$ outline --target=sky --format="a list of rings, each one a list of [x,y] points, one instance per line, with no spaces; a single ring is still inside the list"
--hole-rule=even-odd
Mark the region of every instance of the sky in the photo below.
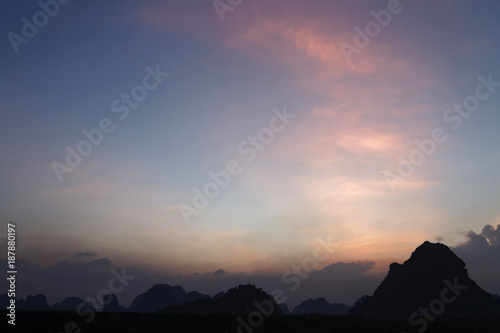
[[[25,270],[20,295],[45,293],[51,302],[59,301],[70,292],[84,296],[103,287],[88,278],[98,273],[105,281],[112,267],[129,267],[138,277],[122,295],[125,304],[153,283],[177,283],[187,288],[213,294],[249,280],[268,289],[289,287],[280,278],[287,270],[313,256],[320,240],[330,239],[329,258],[317,261],[314,272],[289,299],[292,305],[308,297],[327,295],[328,301],[354,302],[359,296],[372,292],[387,272],[389,262],[402,262],[425,240],[440,241],[454,248],[467,263],[472,278],[490,292],[500,293],[500,270],[491,266],[500,256],[500,185],[499,168],[500,44],[499,4],[494,1],[301,1],[297,0],[187,1],[126,1],[22,1],[0,3],[0,30],[3,35],[0,51],[1,118],[0,125],[0,203],[1,237],[5,237],[8,220],[17,227],[17,258]],[[68,289],[55,287],[50,277],[68,276]],[[7,258],[4,240],[0,259]]]

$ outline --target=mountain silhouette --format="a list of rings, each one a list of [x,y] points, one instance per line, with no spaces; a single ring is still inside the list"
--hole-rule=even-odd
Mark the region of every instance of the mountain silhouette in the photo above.
[[[230,289],[223,295],[221,295],[216,298],[203,299],[181,305],[173,306],[168,306],[163,310],[158,312],[166,313],[185,314],[247,314],[253,311],[259,311],[259,305],[272,309],[272,313],[279,314],[283,313],[281,309],[276,303],[273,297],[252,285],[239,285],[238,287]]]
[[[78,306],[84,302],[83,300],[77,297],[68,297],[58,303],[53,304],[50,308],[51,310],[56,311],[76,311]]]
[[[17,301],[16,305],[19,310],[41,310],[45,311],[50,309],[45,296],[41,294],[39,294],[35,296],[30,295],[25,298],[27,299],[21,299]]]
[[[292,313],[289,310],[288,305],[284,304],[286,303],[280,303],[282,304],[278,304],[278,306],[281,310],[284,315],[289,315]]]
[[[347,313],[349,309],[348,307],[341,303],[340,304],[336,303],[329,304],[325,298],[317,298],[315,299],[308,299],[302,302],[302,303],[295,307],[292,313],[293,315],[310,314],[315,314],[338,315],[343,315]]]
[[[123,312],[127,310],[127,309],[119,305],[118,300],[116,295],[112,294],[108,294],[103,297],[103,300],[104,306],[102,310],[104,312]]]
[[[431,243],[426,241],[414,251],[409,259],[402,264],[392,263],[386,277],[373,294],[357,302],[348,313],[352,315],[358,315],[371,318],[381,318],[385,319],[408,318],[415,320],[422,318],[432,321],[435,315],[440,315],[467,318],[492,318],[500,316],[500,302],[491,295],[479,287],[474,281],[469,278],[464,262],[453,253],[446,245],[439,243]]]
[[[182,287],[178,286],[173,287],[167,284],[157,284],[152,287],[146,292],[139,295],[135,298],[129,308],[129,312],[153,312],[159,309],[163,309],[167,306],[172,305],[179,305],[201,299],[209,299],[209,296],[196,292],[196,291],[187,293]]]
[[[225,295],[225,294],[224,292],[220,292],[218,293],[212,297],[212,299],[216,299],[220,297]]]

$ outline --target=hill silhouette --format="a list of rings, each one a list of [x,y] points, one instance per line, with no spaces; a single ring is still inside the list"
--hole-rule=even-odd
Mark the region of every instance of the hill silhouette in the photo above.
[[[103,300],[104,306],[102,311],[105,312],[114,312],[112,313],[128,311],[127,310],[127,309],[119,305],[119,303],[116,295],[112,294],[108,294],[104,296]]]
[[[25,298],[27,299],[22,299],[17,302],[17,305],[18,309],[23,310],[49,310],[50,308],[47,301],[46,296],[41,294],[39,294],[34,296],[30,295]]]
[[[173,314],[247,314],[253,311],[259,310],[259,304],[266,304],[266,307],[271,307],[274,314],[283,314],[282,310],[276,303],[273,297],[252,285],[239,285],[238,287],[230,289],[224,294],[216,298],[207,299],[203,299],[176,306],[169,306],[158,312]]]
[[[439,243],[431,243],[426,241],[414,251],[409,259],[402,264],[392,263],[386,277],[374,293],[354,305],[348,314],[374,318],[394,319],[401,318],[410,318],[410,323],[425,319],[431,321],[438,315],[466,318],[500,318],[500,301],[479,287],[474,281],[469,278],[465,263],[452,252],[447,245]]]
[[[279,304],[278,305],[278,306],[281,310],[284,315],[290,315],[291,313],[289,309],[287,304],[283,303]]]
[[[343,315],[347,313],[349,309],[348,307],[341,303],[334,303],[330,304],[325,298],[318,298],[314,299],[308,299],[304,301],[300,304],[295,307],[292,314],[296,315],[307,314],[314,314],[337,315]]]
[[[78,306],[84,302],[81,298],[77,297],[68,297],[64,299],[61,302],[53,304],[50,308],[51,310],[56,311],[76,311]]]
[[[130,306],[129,311],[134,312],[149,312],[151,313],[157,310],[162,309],[170,305],[179,305],[201,299],[207,299],[211,298],[207,295],[202,294],[195,291],[187,293],[182,287],[178,286],[173,287],[167,284],[157,284],[152,287],[146,292],[141,294],[136,297]]]

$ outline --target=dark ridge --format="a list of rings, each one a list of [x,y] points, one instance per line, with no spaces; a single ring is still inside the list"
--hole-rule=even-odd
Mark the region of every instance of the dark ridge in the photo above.
[[[435,308],[434,313],[441,315],[466,318],[495,318],[500,317],[500,306],[493,296],[482,289],[473,281],[469,278],[465,263],[452,252],[448,246],[440,243],[431,243],[426,241],[414,251],[409,259],[402,264],[392,263],[386,277],[381,284],[375,291],[373,295],[365,298],[362,302],[355,304],[349,314],[373,318],[406,318],[419,311],[420,307],[428,307],[433,304]]]
[[[211,298],[203,299],[177,306],[168,306],[163,310],[158,312],[164,313],[177,314],[247,314],[253,311],[257,311],[264,312],[258,307],[261,306],[275,314],[282,314],[282,310],[276,303],[273,297],[252,285],[239,285],[238,287],[230,289],[223,295],[216,298]]]

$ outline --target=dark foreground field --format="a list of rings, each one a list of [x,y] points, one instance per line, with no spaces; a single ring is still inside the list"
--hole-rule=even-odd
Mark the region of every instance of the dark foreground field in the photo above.
[[[236,317],[227,315],[177,315],[155,314],[121,313],[97,313],[96,318],[89,323],[83,321],[89,317],[80,317],[75,313],[18,311],[15,328],[7,324],[6,311],[1,311],[2,323],[0,332],[12,332],[33,333],[37,332],[52,333],[114,332],[119,333],[145,332],[149,333],[162,332],[212,332],[225,333],[238,332],[238,324]],[[324,333],[329,332],[350,333],[366,333],[417,332],[414,328],[409,326],[407,321],[381,321],[349,316],[336,316],[305,315],[301,316],[273,316],[265,319],[261,327],[255,328],[253,332],[308,333]],[[442,318],[428,325],[425,333],[439,332],[496,333],[500,332],[500,319],[492,320],[467,320]],[[240,332],[248,333],[253,331],[244,330]]]

